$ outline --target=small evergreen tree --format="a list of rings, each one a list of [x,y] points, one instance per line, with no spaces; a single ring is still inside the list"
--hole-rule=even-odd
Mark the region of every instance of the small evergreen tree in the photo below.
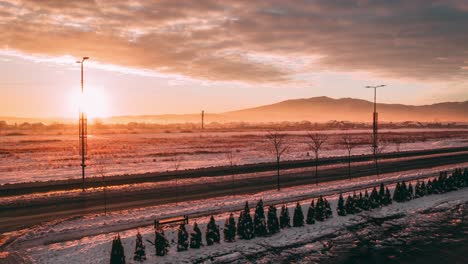
[[[280,227],[279,224],[277,213],[277,210],[275,206],[271,205],[268,209],[268,218],[267,225],[269,233],[272,234],[279,232]]]
[[[426,185],[424,181],[422,181],[421,186],[421,195],[423,196],[427,195],[427,189]]]
[[[390,191],[389,191],[388,187],[386,187],[385,200],[386,205],[388,205],[392,204],[392,200]]]
[[[363,198],[362,205],[362,209],[366,211],[368,211],[370,208],[369,195],[367,190],[366,190]]]
[[[244,211],[241,211],[239,216],[238,218],[237,227],[237,231],[239,238],[242,238],[244,235],[244,220],[245,216],[244,215]]]
[[[422,197],[421,192],[421,184],[418,180],[415,186],[415,189],[414,198],[417,198]]]
[[[142,261],[146,260],[146,255],[145,248],[141,234],[138,232],[136,236],[136,242],[134,255],[133,259],[136,261],[142,262]]]
[[[226,219],[224,230],[224,240],[227,242],[231,242],[235,241],[236,229],[236,225],[234,217],[232,213],[231,213],[228,219]]]
[[[294,211],[293,220],[293,226],[296,227],[300,227],[304,226],[304,215],[302,209],[302,208],[299,202],[297,202],[296,207]]]
[[[110,263],[113,264],[124,264],[126,263],[125,258],[124,249],[120,238],[120,234],[113,238],[112,245],[110,260]]]
[[[308,209],[306,220],[306,223],[310,225],[313,224],[315,224],[315,209],[314,200],[312,200],[310,205]]]
[[[347,212],[345,206],[344,200],[342,194],[340,193],[338,201],[337,210],[337,214],[340,216],[346,216]],[[351,196],[348,196],[348,198],[351,198]]]
[[[392,200],[390,192],[388,188],[389,187],[386,187],[384,195],[382,201],[382,205],[385,206],[390,205],[392,202]]]
[[[346,212],[346,214],[354,214],[355,212],[354,202],[352,196],[350,195],[349,194],[346,200],[345,206]]]
[[[190,248],[200,248],[200,247],[202,244],[202,233],[198,226],[199,225],[195,222],[193,227],[193,231],[190,235]]]
[[[404,180],[401,185],[400,200],[400,202],[404,202],[408,200],[408,189],[406,184]]]
[[[261,199],[257,204],[254,217],[254,232],[256,236],[265,236],[267,233],[267,229],[265,215],[263,206],[263,202]]]
[[[210,246],[214,244],[215,243],[219,243],[220,241],[220,235],[219,226],[217,225],[213,216],[211,216],[210,219],[209,223],[207,224],[206,235],[206,241],[208,246]]]
[[[427,189],[426,193],[430,195],[434,193],[433,189],[433,185],[431,180],[429,179],[426,186],[426,191]]]
[[[399,182],[398,181],[394,190],[393,196],[393,200],[397,202],[400,202],[400,197],[401,197],[400,193],[401,191],[401,187]]]
[[[383,183],[380,184],[379,193],[378,192],[379,196],[379,202],[382,206],[383,205],[383,201],[385,194],[385,188]]]
[[[291,227],[290,222],[290,218],[288,208],[287,209],[286,205],[283,205],[281,209],[280,217],[279,219],[280,223],[280,227],[281,229],[289,227]]]
[[[360,211],[364,210],[362,208],[362,204],[364,201],[364,195],[363,197],[362,192],[359,192],[359,198],[356,198],[356,195],[353,195],[355,206],[355,211],[359,210]]]
[[[462,188],[463,187],[467,187],[468,185],[468,169],[464,169],[463,172],[461,168],[459,170],[459,175],[461,183]]]
[[[315,209],[315,219],[318,221],[324,221],[326,217],[326,212],[325,203],[322,196],[320,196],[317,201],[317,203]]]
[[[157,229],[155,232],[155,243],[154,243],[157,257],[158,256],[164,256],[166,255],[168,251],[169,243],[165,236],[164,231],[161,229]]]
[[[433,195],[434,194],[439,194],[441,193],[440,182],[438,178],[435,178],[432,182]]]
[[[408,186],[407,194],[406,199],[406,200],[410,201],[409,200],[413,199],[414,196],[412,183],[410,182]]]
[[[242,218],[243,219],[239,219],[238,232],[239,235],[241,239],[246,239],[248,240],[253,238],[254,236],[254,231],[253,222],[250,214],[250,210],[248,204],[248,202],[246,202],[243,213],[241,214]]]
[[[378,193],[375,187],[374,187],[372,191],[370,196],[369,201],[370,208],[374,209],[379,207],[380,205],[380,201]]]
[[[440,172],[439,177],[434,180],[433,183],[435,188],[434,188],[437,194],[445,192],[444,191],[444,185],[445,185],[444,181],[445,181],[444,177],[444,173],[442,172]]]
[[[179,227],[178,231],[178,235],[177,250],[178,252],[187,250],[189,245],[188,238],[188,234],[185,227],[185,224],[181,224]]]
[[[362,192],[359,193],[359,199],[355,193],[354,193],[353,197],[354,207],[354,213],[358,213],[362,211],[363,201],[364,198],[363,197]]]

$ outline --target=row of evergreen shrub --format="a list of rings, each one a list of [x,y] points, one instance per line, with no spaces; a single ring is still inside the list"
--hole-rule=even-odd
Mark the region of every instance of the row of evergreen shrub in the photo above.
[[[441,172],[438,177],[428,181],[418,181],[414,189],[411,183],[407,185],[405,181],[397,183],[392,198],[388,188],[381,183],[378,192],[375,186],[369,195],[367,190],[363,193],[348,195],[346,202],[340,193],[336,210],[339,216],[344,216],[382,207],[391,204],[392,200],[398,202],[404,202],[427,195],[444,193],[468,186],[468,170],[456,169],[449,177],[446,172]],[[257,204],[255,209],[254,218],[252,219],[248,202],[247,201],[238,218],[237,225],[232,212],[224,223],[224,241],[229,242],[235,241],[236,237],[247,240],[277,233],[282,229],[291,227],[291,220],[287,206],[282,205],[279,218],[277,214],[277,208],[273,205],[269,205],[266,217],[263,202],[261,199]],[[295,206],[292,222],[292,227],[302,227],[305,223],[311,225],[318,221],[323,221],[333,216],[330,204],[327,199],[320,196],[316,201],[312,200],[308,208],[306,218],[299,202]],[[184,251],[189,248],[201,248],[202,244],[202,233],[195,221],[190,237],[183,223],[179,226],[177,240],[177,251]],[[155,234],[155,242],[149,241],[155,246],[156,256],[166,256],[170,244],[166,238],[162,229],[156,229]],[[211,216],[205,235],[206,244],[209,246],[220,242],[220,231],[213,216]],[[118,263],[125,263],[125,255],[119,235],[113,238],[111,254],[111,264]],[[140,233],[137,233],[134,257],[135,261],[146,261],[145,247]]]
[[[341,193],[338,201],[337,210],[337,215],[344,216],[348,214],[354,214],[388,205],[392,203],[392,200],[399,203],[404,202],[427,195],[443,193],[459,189],[468,186],[468,169],[456,169],[449,177],[447,172],[441,172],[437,178],[429,179],[426,184],[425,180],[417,181],[415,188],[414,189],[411,182],[407,185],[405,181],[397,182],[392,198],[388,188],[381,184],[378,192],[376,187],[374,187],[370,195],[366,189],[364,196],[361,191],[358,196],[355,192],[352,196],[350,194],[345,201]]]
[[[358,213],[362,211],[366,211],[388,205],[392,203],[392,201],[389,189],[385,187],[382,182],[378,192],[376,187],[373,188],[370,195],[366,189],[364,195],[360,191],[358,196],[354,191],[353,195],[349,195],[345,201],[341,193],[338,200],[337,211],[338,216],[345,216],[349,214],[354,214]]]
[[[248,202],[245,203],[244,209],[239,214],[237,225],[232,212],[225,222],[224,231],[224,241],[228,242],[232,242],[236,240],[236,236],[240,239],[248,240],[257,237],[265,236],[279,232],[282,229],[291,227],[291,220],[288,208],[284,204],[281,208],[280,215],[278,218],[276,206],[272,205],[268,207],[267,217],[265,217],[264,206],[263,201],[261,200],[257,203],[253,220],[252,219]],[[307,211],[306,219],[299,201],[296,205],[292,221],[292,227],[298,227],[304,226],[304,222],[308,224],[313,224],[317,221],[322,221],[332,217],[332,212],[331,207],[327,199],[320,196],[316,203],[313,199]],[[178,229],[177,240],[177,251],[184,251],[189,248],[200,248],[202,245],[202,234],[196,222],[189,240],[189,236],[184,224],[181,224]],[[159,229],[155,231],[155,242],[149,241],[154,245],[157,256],[165,256],[170,245],[164,234],[164,230]],[[206,242],[208,246],[212,245],[220,242],[220,232],[213,216],[211,216],[206,232]],[[113,241],[111,257],[111,263],[125,263],[125,257],[119,235]],[[137,234],[134,256],[134,261],[142,261],[146,260],[145,247],[140,233]]]

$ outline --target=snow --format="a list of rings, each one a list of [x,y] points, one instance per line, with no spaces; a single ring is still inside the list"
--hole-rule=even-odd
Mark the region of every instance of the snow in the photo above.
[[[180,162],[177,166],[179,170],[194,168],[229,165],[225,152],[232,151],[234,155],[234,164],[238,165],[263,162],[271,162],[273,158],[268,151],[269,146],[264,136],[265,132],[227,132],[221,133],[209,132],[207,133],[137,134],[91,135],[88,139],[88,174],[92,177],[101,174],[97,171],[98,167],[105,168],[106,175],[119,175],[174,170],[176,165],[174,161],[175,154]],[[0,184],[63,179],[80,178],[78,142],[77,137],[70,135],[26,135],[12,137],[0,136]],[[453,131],[446,129],[441,131],[423,130],[387,130],[393,133],[413,133],[419,136],[422,132],[433,133],[447,133],[443,136],[439,134],[429,135],[424,142],[414,142],[401,144],[400,150],[416,150],[468,146],[465,130]],[[288,131],[290,148],[295,150],[285,154],[284,160],[294,160],[311,158],[307,154],[310,150],[304,137],[305,131]],[[346,151],[337,142],[337,136],[332,143],[327,145],[320,155],[321,157],[340,156],[346,155]],[[353,149],[353,155],[369,154],[371,150],[369,146],[361,146]],[[361,139],[365,138],[370,131],[366,130],[352,130],[348,133],[360,134]],[[319,132],[334,135],[344,132],[339,130]],[[383,152],[395,151],[396,146],[390,145]]]
[[[224,227],[224,221],[232,211],[237,216],[245,201],[249,201],[252,210],[258,200],[263,199],[266,204],[287,204],[292,217],[296,200],[300,202],[305,213],[312,197],[316,197],[321,194],[326,195],[331,204],[333,211],[336,207],[337,193],[372,187],[381,182],[389,183],[404,180],[412,180],[435,176],[439,170],[451,169],[447,166],[421,171],[416,171],[403,174],[396,173],[383,175],[378,179],[370,177],[316,185],[310,185],[283,189],[281,192],[271,191],[248,195],[229,196],[174,204],[164,205],[112,213],[106,216],[98,214],[59,220],[36,227],[7,234],[11,250],[25,251],[35,263],[108,263],[112,237],[119,231],[124,246],[126,255],[129,261],[133,254],[136,232],[139,230],[145,240],[154,240],[154,232],[151,224],[153,219],[178,215],[189,214],[191,224],[196,221],[204,234],[209,215],[214,214],[218,225]],[[211,246],[205,246],[198,250],[192,249],[185,252],[175,252],[176,232],[175,228],[168,228],[165,232],[171,244],[170,255],[163,257],[156,257],[152,246],[146,241],[147,263],[191,263],[195,261],[203,261],[215,263],[233,261],[274,248],[306,241],[339,231],[346,226],[362,222],[367,218],[411,213],[437,206],[446,206],[448,202],[468,201],[468,189],[445,194],[428,196],[406,203],[393,205],[370,212],[365,212],[355,216],[338,217],[334,210],[334,218],[321,223],[300,228],[290,228],[270,237],[258,238],[247,241],[239,241]],[[188,225],[186,230],[191,231],[192,226]],[[323,246],[318,242],[317,247]]]
[[[332,219],[299,228],[290,228],[284,229],[279,233],[269,237],[257,238],[248,241],[238,240],[233,243],[221,243],[210,247],[205,246],[200,249],[193,249],[183,252],[175,252],[176,231],[172,229],[166,230],[166,237],[172,242],[169,254],[164,257],[156,257],[152,247],[146,242],[147,263],[192,263],[196,261],[211,263],[220,263],[231,262],[244,259],[249,255],[257,254],[275,248],[283,247],[288,245],[304,243],[308,241],[338,232],[347,226],[363,223],[370,217],[386,217],[394,215],[410,214],[430,208],[445,206],[456,203],[468,201],[468,188],[459,191],[438,195],[427,196],[405,203],[397,203],[372,211],[343,217],[339,217],[335,214]],[[33,260],[37,263],[107,263],[110,255],[111,238],[116,234],[106,234],[93,237],[87,237],[80,240],[38,246],[26,250]],[[133,263],[130,259],[133,254],[136,230],[129,230],[120,233],[127,257],[128,263]],[[145,239],[154,240],[152,227],[139,229]],[[204,226],[209,218],[197,218],[197,222],[203,226],[202,231],[204,233]],[[218,224],[222,226],[225,215],[217,215]],[[332,207],[336,207],[336,197],[329,197]],[[312,245],[319,249],[327,246],[318,242]],[[303,203],[304,211],[308,205]],[[192,230],[190,225],[187,229]],[[292,214],[292,205],[290,209]]]

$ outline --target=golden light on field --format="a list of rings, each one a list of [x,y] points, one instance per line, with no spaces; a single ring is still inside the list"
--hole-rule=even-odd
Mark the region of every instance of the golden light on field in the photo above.
[[[110,108],[107,95],[98,87],[86,87],[83,95],[79,88],[75,88],[70,97],[71,104],[73,111],[78,116],[79,111],[85,111],[88,117],[88,119],[92,119],[106,117],[109,115]]]

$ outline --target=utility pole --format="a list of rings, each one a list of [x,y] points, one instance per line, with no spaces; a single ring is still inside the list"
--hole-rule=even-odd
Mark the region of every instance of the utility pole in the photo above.
[[[378,147],[378,121],[377,102],[377,88],[385,87],[387,85],[378,85],[376,86],[366,86],[366,88],[374,89],[374,103],[373,122],[373,146],[372,144],[373,149],[373,153],[375,161],[377,176],[379,175],[378,165],[377,161]]]
[[[202,110],[201,115],[201,128],[203,131],[204,127],[204,110]]]
[[[79,127],[79,134],[80,146],[81,158],[81,162],[80,166],[82,167],[82,190],[84,193],[85,189],[85,173],[86,161],[87,133],[87,119],[84,107],[83,105],[80,106]],[[85,60],[89,59],[89,57],[83,57],[81,61],[77,61],[81,66],[81,90],[82,98],[84,101],[84,79],[83,64]]]

